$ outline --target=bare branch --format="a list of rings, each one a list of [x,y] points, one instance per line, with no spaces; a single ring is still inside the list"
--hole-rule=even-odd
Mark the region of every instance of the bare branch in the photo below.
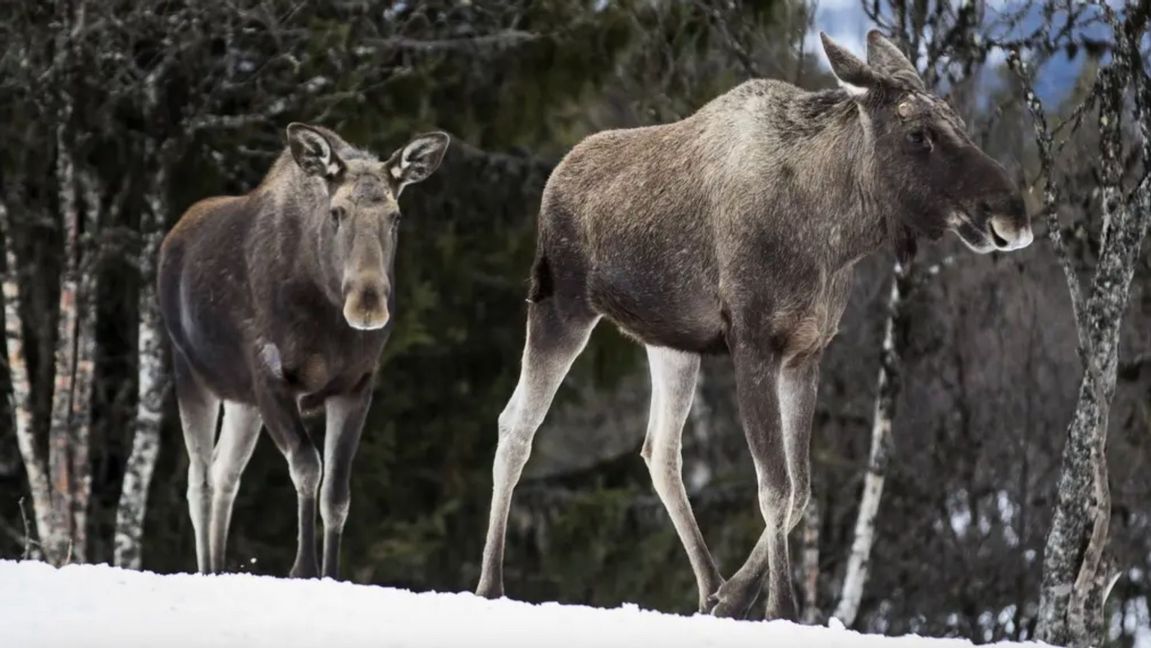
[[[543,39],[542,35],[525,31],[508,29],[498,33],[458,38],[424,40],[398,36],[367,40],[364,45],[390,49],[399,49],[423,53],[472,52],[483,50],[490,52],[501,52]]]
[[[1007,62],[1023,86],[1025,102],[1032,117],[1032,122],[1036,135],[1037,152],[1044,182],[1043,197],[1043,214],[1047,221],[1047,236],[1066,279],[1074,318],[1079,336],[1078,343],[1078,355],[1082,361],[1090,349],[1086,333],[1082,288],[1063,238],[1062,227],[1059,221],[1057,204],[1059,199],[1053,176],[1052,136],[1048,128],[1044,108],[1034,90],[1027,64],[1022,60],[1017,49],[1013,49],[1008,52]]]

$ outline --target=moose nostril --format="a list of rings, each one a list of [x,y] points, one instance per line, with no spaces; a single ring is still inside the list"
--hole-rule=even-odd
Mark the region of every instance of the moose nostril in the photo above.
[[[990,229],[990,233],[994,244],[996,247],[1001,249],[1010,247],[1010,243],[1002,236],[998,232],[993,224]]]

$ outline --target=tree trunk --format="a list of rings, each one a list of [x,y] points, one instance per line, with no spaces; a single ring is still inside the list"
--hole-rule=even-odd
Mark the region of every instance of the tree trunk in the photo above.
[[[11,385],[10,408],[13,413],[15,431],[32,499],[33,514],[39,547],[57,546],[61,544],[52,514],[51,487],[43,454],[35,441],[33,426],[33,405],[28,370],[24,350],[25,344],[21,314],[19,284],[19,266],[12,240],[13,232],[6,204],[0,200],[0,243],[3,247],[4,266],[3,283],[4,315],[7,360]],[[36,552],[43,555],[42,549]]]
[[[818,498],[812,497],[805,511],[803,536],[802,541],[802,566],[804,599],[802,621],[806,624],[816,624],[820,622],[822,614],[818,606],[818,586],[820,570],[819,561],[819,544],[821,517],[821,512]]]
[[[47,474],[49,483],[47,510],[36,512],[37,519],[46,515],[50,529],[39,538],[45,558],[55,564],[86,560],[86,516],[91,487],[87,421],[91,390],[91,362],[94,349],[92,321],[83,312],[81,283],[88,282],[80,258],[80,221],[72,126],[74,103],[72,78],[75,55],[71,50],[84,22],[84,3],[59,2],[52,72],[57,89],[55,116],[55,176],[60,219],[64,240],[64,268],[61,275],[56,336],[53,354],[54,376],[48,436]],[[99,202],[89,205],[89,217],[94,218]],[[34,507],[41,508],[45,503],[34,498]],[[35,442],[28,430],[29,440],[35,450]],[[34,451],[25,458],[37,460]]]
[[[710,484],[712,477],[712,460],[715,454],[713,446],[715,442],[713,426],[714,413],[704,389],[706,378],[706,370],[701,365],[697,377],[694,398],[689,414],[692,423],[690,427],[696,446],[696,451],[686,458],[684,469],[686,477],[686,488],[689,493],[699,493]]]
[[[65,242],[64,252],[65,266],[61,275],[54,357],[54,377],[49,437],[49,470],[52,482],[53,516],[61,535],[55,538],[57,544],[44,546],[47,559],[57,565],[69,561],[74,550],[74,520],[72,516],[75,482],[73,470],[74,461],[71,451],[71,420],[76,348],[78,273],[76,254],[79,222],[74,164],[67,134],[72,111],[71,98],[65,90],[61,95],[56,128],[56,177],[61,224]],[[68,47],[61,37],[60,48]]]
[[[1057,501],[1051,529],[1046,540],[1040,602],[1038,638],[1053,644],[1082,646],[1091,645],[1101,637],[1104,629],[1102,594],[1107,575],[1102,568],[1110,516],[1110,498],[1105,451],[1109,410],[1116,384],[1119,332],[1129,293],[1129,286],[1140,244],[1146,231],[1147,214],[1151,209],[1151,192],[1145,186],[1142,190],[1139,224],[1111,232],[1112,237],[1123,239],[1121,243],[1109,241],[1096,274],[1085,314],[1091,343],[1072,421],[1069,425],[1057,490]]]
[[[903,304],[910,284],[910,270],[897,261],[894,267],[891,287],[886,305],[886,316],[880,368],[877,381],[868,469],[865,478],[851,549],[839,600],[833,615],[849,627],[855,623],[868,573],[870,555],[875,539],[875,522],[884,486],[887,466],[890,458],[892,438],[892,423],[900,387],[899,343],[901,338]]]
[[[167,219],[167,169],[162,162],[148,199],[149,210],[142,219],[141,228],[144,243],[139,261],[140,270],[138,348],[138,387],[136,422],[131,453],[127,462],[116,518],[114,561],[117,566],[139,570],[142,564],[143,530],[146,515],[148,491],[159,450],[163,402],[167,381],[163,360],[162,325],[155,293],[157,255],[162,238],[163,226]]]
[[[1114,63],[1101,72],[1098,96],[1101,160],[1103,224],[1099,257],[1084,310],[1081,337],[1086,341],[1084,371],[1064,448],[1052,526],[1045,545],[1037,635],[1040,640],[1059,645],[1086,646],[1099,644],[1105,637],[1104,606],[1108,575],[1105,553],[1111,510],[1106,451],[1109,410],[1116,385],[1120,331],[1129,296],[1130,285],[1151,215],[1151,178],[1145,177],[1129,199],[1122,194],[1122,116],[1125,109],[1126,85],[1135,85],[1135,120],[1141,131],[1143,165],[1151,164],[1151,95],[1139,56],[1139,36],[1147,23],[1147,6],[1140,11],[1131,8],[1121,25],[1107,6],[1102,8],[1113,28],[1115,40]]]
[[[87,515],[91,494],[90,432],[91,428],[91,406],[95,365],[95,342],[97,273],[96,252],[88,246],[80,246],[77,250],[80,281],[77,305],[78,315],[76,335],[76,350],[71,411],[71,467],[74,483],[71,514],[74,527],[74,559],[79,562],[87,562]],[[79,173],[85,204],[85,233],[90,239],[99,226],[102,191],[96,176],[90,170]]]

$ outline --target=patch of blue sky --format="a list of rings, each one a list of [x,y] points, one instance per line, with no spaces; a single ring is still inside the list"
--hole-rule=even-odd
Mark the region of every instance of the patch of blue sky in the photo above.
[[[866,50],[866,33],[874,26],[867,17],[860,0],[819,0],[812,28],[805,38],[805,46],[826,69],[826,60],[820,51],[818,33],[823,30],[836,41],[862,56]],[[1054,32],[1060,29],[1067,19],[1066,9],[1060,9],[1049,15],[1044,13],[1041,3],[1021,2],[1017,0],[990,0],[986,5],[984,23],[987,36],[998,42],[1004,42],[1019,39],[1033,33],[1046,23]],[[1053,54],[1039,69],[1035,82],[1035,91],[1045,103],[1052,104],[1062,101],[1074,86],[1086,59],[1086,54],[1082,48],[1070,54],[1065,50]],[[1077,39],[1107,40],[1110,36],[1109,27],[1099,19],[1101,12],[1097,7],[1085,7],[1084,12],[1086,19],[1081,18],[1076,29]],[[991,91],[1003,76],[998,72],[1005,64],[1007,52],[999,47],[989,52],[986,70],[981,79]],[[1107,0],[1118,12],[1124,9],[1123,0]],[[1145,47],[1151,45],[1151,36],[1145,34],[1143,38]]]

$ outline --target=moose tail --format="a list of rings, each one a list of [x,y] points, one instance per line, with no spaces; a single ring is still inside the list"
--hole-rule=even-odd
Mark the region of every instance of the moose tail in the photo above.
[[[549,260],[546,253],[541,247],[533,263],[531,274],[531,282],[527,301],[531,303],[538,303],[550,297],[554,291],[554,284]]]

